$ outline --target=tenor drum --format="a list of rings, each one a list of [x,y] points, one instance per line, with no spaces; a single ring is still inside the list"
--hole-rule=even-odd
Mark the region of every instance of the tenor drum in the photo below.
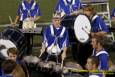
[[[23,54],[26,50],[26,46],[24,34],[18,29],[9,27],[7,28],[3,31],[3,38],[6,39],[10,40],[20,52],[19,53],[19,57],[23,55]],[[6,46],[7,46],[7,45],[6,44]]]
[[[23,22],[22,28],[25,29],[29,29],[36,28],[36,23],[35,25],[34,21],[29,18],[26,18]]]

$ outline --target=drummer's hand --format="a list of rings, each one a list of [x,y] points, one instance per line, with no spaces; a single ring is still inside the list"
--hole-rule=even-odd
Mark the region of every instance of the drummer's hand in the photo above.
[[[13,28],[17,25],[15,24],[17,23],[13,22],[11,24]]]
[[[31,22],[32,21],[35,21],[35,18],[34,17],[30,17]]]

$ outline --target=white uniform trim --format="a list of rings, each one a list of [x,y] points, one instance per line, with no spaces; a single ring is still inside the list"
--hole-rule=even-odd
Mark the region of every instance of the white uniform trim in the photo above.
[[[67,1],[65,0],[63,0],[64,4],[67,5]],[[76,4],[75,3],[75,0],[73,0],[72,5]]]
[[[32,11],[35,7],[36,3],[37,2],[34,2],[31,8]]]
[[[54,34],[53,25],[50,25],[50,27],[51,35],[54,36]]]
[[[55,36],[54,33],[53,25],[50,25],[51,35],[54,36]],[[60,37],[62,37],[65,31],[65,27],[64,26],[59,36]]]
[[[107,54],[109,57],[109,54],[105,51],[101,51],[97,53],[96,56],[98,56],[102,54]]]
[[[92,17],[92,21],[94,21],[98,16],[99,15],[95,15]]]
[[[25,5],[23,1],[22,4],[23,10],[28,10]],[[36,2],[34,2],[30,10],[33,10],[35,8]]]
[[[109,54],[105,51],[101,51],[97,53],[96,56],[98,56],[102,54],[107,54],[109,57]],[[101,67],[100,63],[101,64],[101,60],[99,65],[98,68],[99,70]]]
[[[22,2],[22,3],[23,10],[27,10],[26,9],[24,2]]]

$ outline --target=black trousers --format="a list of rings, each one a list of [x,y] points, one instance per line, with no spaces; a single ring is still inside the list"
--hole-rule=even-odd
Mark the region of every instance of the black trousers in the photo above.
[[[26,50],[25,55],[30,55],[32,52],[32,34],[28,33],[24,33],[25,38],[26,42],[26,48],[27,46]],[[21,20],[19,23],[19,29],[22,29],[23,22]]]
[[[88,57],[91,56],[93,48],[92,47],[90,44],[90,42],[88,42],[84,44],[83,44],[79,42],[75,43],[77,44],[72,44],[71,51],[72,49],[72,55],[75,61],[77,61],[83,68],[84,70],[85,68],[85,66],[87,62]]]

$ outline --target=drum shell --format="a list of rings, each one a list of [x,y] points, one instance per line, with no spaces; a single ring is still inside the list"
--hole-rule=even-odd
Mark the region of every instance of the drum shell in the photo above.
[[[24,51],[25,52],[27,47],[26,46],[25,38],[24,35],[19,29],[15,28],[7,27],[9,28],[6,28],[3,32],[3,38],[6,39],[10,40],[11,41],[15,44],[17,48],[20,52],[19,51],[19,55],[22,55]]]
[[[74,22],[77,16],[78,15],[71,15],[73,16],[67,15],[69,16],[66,16],[62,19],[61,24],[62,25],[66,27],[68,31],[69,37],[69,42],[72,43],[76,43],[77,40],[75,36],[74,29]]]

